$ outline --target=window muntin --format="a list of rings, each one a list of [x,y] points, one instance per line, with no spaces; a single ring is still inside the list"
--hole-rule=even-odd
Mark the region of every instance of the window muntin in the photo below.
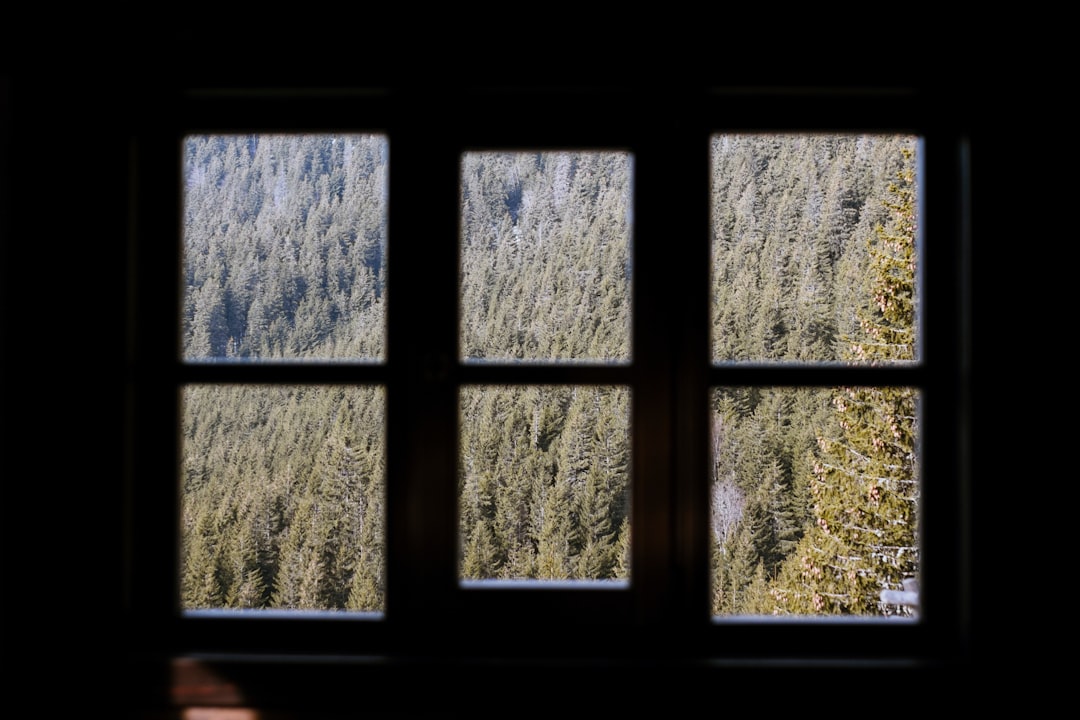
[[[183,141],[184,237],[182,353],[186,361],[379,361],[385,358],[385,338],[388,141],[384,135],[260,134],[256,135],[190,135]]]
[[[461,159],[461,357],[468,362],[531,362],[624,363],[630,360],[632,189],[632,155],[622,152],[467,152]]]

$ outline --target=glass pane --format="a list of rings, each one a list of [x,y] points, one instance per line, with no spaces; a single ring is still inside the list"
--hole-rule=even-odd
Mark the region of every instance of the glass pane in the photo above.
[[[909,136],[839,135],[714,135],[711,146],[712,242],[712,358],[715,363],[744,362],[878,363],[917,360],[917,210],[917,138]]]
[[[379,135],[213,135],[187,137],[183,145],[184,202],[182,355],[187,361],[382,360],[385,342],[388,140]]]
[[[908,387],[846,387],[842,388],[716,388],[712,395],[712,450],[711,501],[712,613],[717,616],[833,616],[838,615],[915,618],[918,611],[916,594],[919,574],[919,393]]]
[[[629,575],[630,527],[630,482],[629,389],[624,387],[542,386],[509,387],[463,387],[460,392],[460,522],[461,578],[466,579],[544,580],[627,580]]]
[[[384,611],[384,391],[381,387],[221,386],[196,385],[184,387],[181,462],[181,607],[185,610],[224,609]]]
[[[461,354],[465,361],[560,361],[620,363],[630,360],[630,287],[632,204],[632,156],[618,152],[545,152],[537,153],[465,153],[461,168]]]

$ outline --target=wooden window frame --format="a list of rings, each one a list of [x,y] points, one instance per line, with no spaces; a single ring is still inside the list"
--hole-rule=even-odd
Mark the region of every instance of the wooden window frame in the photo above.
[[[239,676],[276,658],[297,673],[314,657],[336,657],[335,668],[379,666],[502,658],[537,664],[563,659],[646,665],[665,658],[703,667],[830,663],[942,664],[957,660],[966,647],[969,563],[964,528],[967,521],[967,339],[968,143],[959,122],[941,119],[929,98],[915,90],[828,91],[590,88],[519,90],[187,91],[136,139],[134,178],[133,368],[129,487],[132,653],[178,663],[191,658],[217,658]],[[710,616],[707,538],[708,390],[719,385],[831,385],[843,383],[900,384],[919,388],[923,398],[922,521],[924,556],[918,622],[720,620]],[[717,132],[907,132],[923,138],[922,356],[913,366],[881,368],[714,366],[709,358],[709,138]],[[186,615],[178,608],[178,501],[174,479],[178,465],[179,389],[189,383],[374,383],[387,389],[387,607],[380,617],[269,612],[247,617]],[[191,365],[181,362],[178,326],[180,314],[180,142],[187,133],[364,132],[386,134],[390,147],[387,351],[385,363],[372,364]],[[634,159],[632,362],[624,366],[462,364],[458,358],[459,162],[462,151],[564,149],[629,151]],[[632,388],[632,565],[630,587],[462,588],[457,571],[457,390],[462,384],[621,384]]]

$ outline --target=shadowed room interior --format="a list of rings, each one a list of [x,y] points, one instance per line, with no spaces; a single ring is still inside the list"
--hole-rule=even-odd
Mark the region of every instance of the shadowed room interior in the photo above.
[[[943,61],[906,65],[904,52],[886,53],[810,39],[787,28],[771,42],[708,43],[702,27],[678,35],[676,23],[659,22],[664,52],[646,30],[611,35],[518,29],[499,42],[371,33],[283,37],[291,23],[245,34],[243,22],[213,31],[195,17],[184,31],[114,30],[70,37],[63,71],[38,66],[40,59],[8,53],[2,86],[4,448],[8,457],[31,452],[5,471],[4,641],[8,695],[47,715],[152,718],[240,717],[291,718],[484,716],[653,709],[666,715],[742,708],[749,691],[766,711],[805,711],[856,703],[872,712],[906,712],[922,703],[980,692],[999,660],[976,623],[974,416],[972,406],[972,250],[1012,227],[999,214],[1005,189],[984,179],[1008,161],[991,160],[996,63],[973,39]],[[894,105],[903,126],[933,137],[932,149],[956,153],[955,169],[935,175],[957,186],[932,192],[956,205],[931,209],[950,239],[927,272],[951,338],[935,336],[926,383],[950,401],[934,407],[951,427],[940,428],[930,456],[958,474],[927,499],[938,566],[926,570],[948,591],[926,599],[932,612],[913,633],[876,628],[871,649],[861,624],[837,624],[829,636],[819,627],[756,623],[699,629],[704,578],[699,520],[648,520],[667,536],[643,566],[650,591],[631,582],[630,600],[556,593],[518,593],[509,607],[490,594],[462,595],[448,574],[448,514],[426,509],[391,516],[391,560],[411,569],[391,582],[401,609],[376,628],[335,621],[306,624],[276,617],[231,626],[178,616],[168,590],[176,562],[175,511],[173,380],[167,357],[178,292],[170,278],[147,274],[175,269],[179,182],[168,157],[178,133],[225,129],[327,131],[389,127],[391,166],[419,171],[461,147],[594,141],[606,132],[641,151],[640,233],[659,237],[664,217],[646,198],[664,196],[663,172],[695,168],[693,132],[731,111],[734,131],[794,126],[852,131],[851,111],[877,128]],[[392,416],[389,427],[409,438],[390,447],[390,463],[402,489],[390,489],[389,503],[401,502],[431,474],[441,476],[456,450],[446,441],[415,447],[446,404],[444,378],[457,382],[455,363],[393,327],[390,340],[404,348],[385,377],[410,398],[402,407],[432,418]],[[672,483],[642,497],[672,512],[697,467],[672,458],[705,442],[704,428],[667,408],[656,422],[664,436],[643,438],[635,456],[644,468],[672,467]],[[427,185],[391,169],[392,200],[411,212],[391,213],[391,233],[453,232],[453,192],[421,205],[407,196]],[[417,240],[432,259],[396,287],[403,317],[412,317],[438,269],[456,261],[453,244]],[[703,384],[675,348],[652,353],[673,390],[642,391],[643,402],[669,408],[685,387]],[[643,255],[664,268],[666,247],[682,262],[674,240]],[[682,328],[694,319],[657,317],[648,326]],[[450,189],[456,179],[434,169],[426,182]],[[695,209],[696,197],[672,198],[676,210]],[[671,224],[692,233],[700,226],[685,216]],[[684,281],[667,278],[658,289],[677,290]],[[448,482],[433,497],[454,502]]]

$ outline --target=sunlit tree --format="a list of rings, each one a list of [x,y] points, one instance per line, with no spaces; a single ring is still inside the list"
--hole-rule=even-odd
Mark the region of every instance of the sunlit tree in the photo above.
[[[825,614],[904,614],[908,609],[881,604],[881,591],[902,589],[903,580],[917,576],[919,565],[918,538],[919,482],[917,471],[918,397],[912,387],[842,387],[831,400],[836,414],[836,434],[821,436],[810,485],[815,521],[773,588],[778,612]],[[848,361],[878,365],[915,359],[916,269],[915,181],[910,152],[906,154],[907,164],[890,187],[889,217],[870,240],[869,306],[860,311],[860,334],[847,340],[844,355]]]

